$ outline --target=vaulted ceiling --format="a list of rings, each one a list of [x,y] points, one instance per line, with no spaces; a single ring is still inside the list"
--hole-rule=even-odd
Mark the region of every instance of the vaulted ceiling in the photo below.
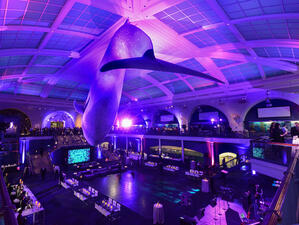
[[[292,87],[296,89],[299,85],[298,65],[299,59],[299,0],[128,0],[0,0],[0,92],[15,95],[28,95],[46,98],[85,101],[89,87],[95,75],[102,57],[113,34],[127,19],[147,33],[153,41],[156,57],[206,73],[223,81],[224,85],[199,78],[181,74],[152,71],[127,70],[123,90],[121,104],[149,104],[153,102],[179,99],[183,100],[208,93],[212,94],[222,90],[225,95],[229,95],[231,90],[241,89],[244,93],[261,87],[267,89],[273,88],[282,90]]]

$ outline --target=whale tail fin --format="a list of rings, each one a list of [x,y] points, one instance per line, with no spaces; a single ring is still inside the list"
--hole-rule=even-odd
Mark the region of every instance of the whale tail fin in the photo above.
[[[111,61],[103,65],[99,71],[104,72],[117,69],[140,69],[158,71],[171,72],[190,75],[196,76],[202,78],[216,82],[223,83],[225,83],[224,82],[216,78],[198,71],[191,69],[175,64],[171,63],[158,59],[156,59],[154,53],[153,49],[149,49],[144,53],[142,57],[124,59]]]
[[[84,112],[84,106],[77,103],[76,100],[74,100],[73,105],[75,109],[79,114],[83,114]]]

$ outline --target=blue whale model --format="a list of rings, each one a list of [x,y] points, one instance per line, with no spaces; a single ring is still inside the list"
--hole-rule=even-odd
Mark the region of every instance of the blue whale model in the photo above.
[[[127,22],[114,34],[111,41],[99,66],[97,74],[92,84],[86,101],[84,106],[78,105],[75,101],[74,104],[76,111],[83,114],[82,119],[82,127],[84,135],[89,144],[95,146],[101,143],[111,128],[115,120],[118,110],[124,81],[125,69],[131,68],[140,69],[162,71],[172,72],[197,76],[203,78],[217,82],[223,83],[223,82],[215,78],[197,71],[174,64],[163,61],[155,58],[153,50],[152,42],[148,35],[140,29],[133,25]]]

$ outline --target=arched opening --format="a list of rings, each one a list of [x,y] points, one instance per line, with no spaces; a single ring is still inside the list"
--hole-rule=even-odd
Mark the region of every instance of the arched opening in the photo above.
[[[173,128],[177,128],[179,127],[179,123],[178,120],[175,115],[165,110],[161,110],[157,112],[154,117],[154,127],[160,127]]]
[[[63,111],[57,111],[49,114],[43,119],[42,128],[74,128],[75,124],[72,115],[67,112]]]
[[[299,106],[295,103],[287,100],[281,99],[268,99],[261,102],[251,107],[247,113],[244,120],[244,127],[249,133],[251,137],[260,136],[268,136],[270,127],[272,122],[280,123],[281,127],[285,127],[289,132],[295,124],[295,122],[299,122]]]
[[[164,110],[159,110],[154,116],[153,126],[149,129],[149,132],[155,134],[178,135],[179,133],[179,122],[175,115],[169,112]]]
[[[234,167],[237,163],[237,158],[236,160],[237,154],[230,152],[225,152],[220,154],[219,155],[219,165],[222,166],[224,165],[222,164],[226,164],[226,167],[229,168]]]
[[[5,136],[9,136],[13,137],[21,135],[26,134],[28,133],[31,127],[31,122],[29,118],[26,114],[19,110],[15,109],[3,109],[5,110],[0,110],[0,128],[1,132],[5,134]]]
[[[199,136],[222,136],[230,133],[231,129],[229,125],[228,120],[225,114],[216,108],[208,105],[199,105],[194,111],[191,116],[190,123],[190,132],[192,135]]]

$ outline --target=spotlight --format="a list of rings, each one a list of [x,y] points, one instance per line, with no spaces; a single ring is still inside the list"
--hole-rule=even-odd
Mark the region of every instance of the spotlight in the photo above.
[[[123,119],[121,122],[121,126],[124,128],[130,128],[132,125],[132,120],[127,118]]]
[[[252,175],[256,175],[256,171],[254,170],[252,170]]]

